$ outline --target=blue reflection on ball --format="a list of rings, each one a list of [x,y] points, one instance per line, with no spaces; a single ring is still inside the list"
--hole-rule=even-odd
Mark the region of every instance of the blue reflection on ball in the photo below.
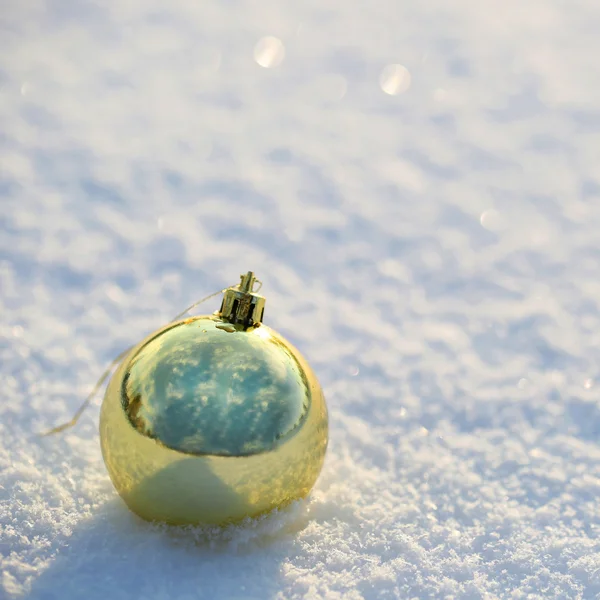
[[[257,330],[235,331],[213,317],[201,317],[178,324],[163,332],[146,344],[132,360],[124,379],[123,404],[131,422],[139,431],[171,448],[191,454],[244,455],[268,451],[299,427],[308,410],[309,395],[306,380],[300,366],[285,347],[269,336],[257,335]]]

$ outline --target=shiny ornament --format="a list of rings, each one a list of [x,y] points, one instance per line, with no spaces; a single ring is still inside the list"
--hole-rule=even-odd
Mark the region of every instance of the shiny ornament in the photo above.
[[[322,389],[310,367],[298,351],[280,335],[262,323],[265,299],[254,291],[255,277],[250,271],[238,285],[225,290],[221,309],[212,315],[192,317],[171,323],[150,335],[127,353],[108,385],[101,410],[100,431],[102,453],[113,484],[130,509],[144,519],[175,524],[223,524],[258,515],[306,496],[313,487],[323,464],[328,438],[328,416]]]

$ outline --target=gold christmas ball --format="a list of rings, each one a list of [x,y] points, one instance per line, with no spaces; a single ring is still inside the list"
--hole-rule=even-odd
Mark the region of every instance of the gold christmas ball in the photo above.
[[[253,292],[254,276],[250,271],[237,287],[226,289],[221,310],[213,315],[194,317],[171,323],[146,338],[127,354],[109,383],[101,409],[100,430],[102,453],[113,484],[130,509],[144,519],[175,524],[225,524],[261,514],[306,496],[313,487],[323,464],[328,438],[328,415],[322,389],[310,367],[298,351],[281,336],[261,322],[265,299]]]

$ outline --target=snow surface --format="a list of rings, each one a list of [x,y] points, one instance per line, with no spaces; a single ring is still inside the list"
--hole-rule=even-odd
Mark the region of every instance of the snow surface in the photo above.
[[[600,4],[595,0],[316,1],[182,0],[70,0],[3,0],[0,15],[0,598],[64,599],[465,598],[595,598],[600,596],[600,401],[600,67]],[[250,268],[264,281],[267,323],[287,336],[308,357],[324,386],[330,410],[331,440],[325,467],[311,498],[261,520],[226,529],[169,529],[142,522],[127,510],[114,491],[102,462],[97,431],[99,400],[74,430],[41,440],[37,432],[68,419],[109,361],[197,298],[235,282]]]

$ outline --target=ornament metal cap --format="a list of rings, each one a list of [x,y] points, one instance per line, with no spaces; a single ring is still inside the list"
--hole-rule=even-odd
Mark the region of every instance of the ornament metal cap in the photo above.
[[[238,325],[242,326],[244,330],[259,325],[262,321],[264,312],[265,298],[254,291],[255,284],[259,284],[259,290],[262,283],[255,278],[254,272],[250,271],[240,277],[240,283],[225,290],[221,307],[217,314],[218,316],[234,325]]]

